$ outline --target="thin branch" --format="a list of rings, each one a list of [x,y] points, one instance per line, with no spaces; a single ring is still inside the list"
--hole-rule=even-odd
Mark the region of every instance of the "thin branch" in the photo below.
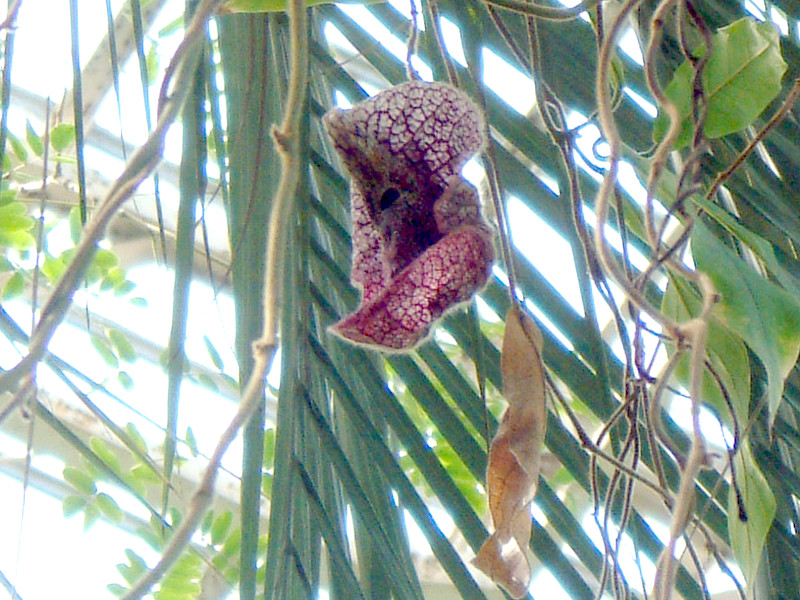
[[[272,134],[281,162],[281,177],[273,201],[269,224],[264,287],[264,327],[261,337],[253,345],[254,365],[249,379],[245,387],[239,409],[220,438],[199,485],[191,500],[189,509],[179,528],[174,533],[157,564],[124,596],[122,600],[134,600],[142,597],[168,570],[182,553],[213,499],[214,484],[221,460],[230,444],[258,406],[263,396],[265,377],[277,349],[280,311],[280,286],[287,218],[292,209],[302,164],[298,140],[301,119],[306,106],[308,44],[306,7],[303,0],[294,0],[286,7],[290,19],[291,55],[289,85],[284,116],[280,125],[272,128]]]

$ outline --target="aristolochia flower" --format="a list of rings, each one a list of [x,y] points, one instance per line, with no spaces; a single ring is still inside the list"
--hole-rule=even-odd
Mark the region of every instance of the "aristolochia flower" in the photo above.
[[[394,87],[360,103],[349,110],[333,109],[322,120],[351,176],[352,260],[352,281],[362,292],[362,302],[356,311],[332,327],[333,332],[351,341],[396,351],[410,349],[428,334],[432,324],[450,308],[468,299],[487,282],[493,260],[491,230],[481,216],[477,190],[460,176],[464,163],[482,148],[484,124],[481,113],[464,93],[446,84],[412,81]]]

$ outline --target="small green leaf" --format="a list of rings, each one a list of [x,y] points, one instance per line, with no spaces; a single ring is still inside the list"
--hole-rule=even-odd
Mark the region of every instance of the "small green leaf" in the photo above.
[[[747,586],[747,598],[753,597],[753,586],[762,556],[765,542],[776,512],[776,501],[768,483],[752,456],[749,444],[745,441],[740,447],[734,459],[734,467],[746,514],[747,520],[743,521],[740,517],[734,486],[730,485],[728,501],[728,525],[730,541],[737,563],[742,570]]]
[[[50,133],[50,143],[54,150],[61,152],[74,142],[75,138],[75,130],[74,125],[63,123],[53,127]]]
[[[15,155],[20,162],[24,163],[27,161],[28,155],[27,150],[24,145],[19,138],[10,132],[7,132],[9,142]]]
[[[147,78],[148,85],[153,85],[157,80],[159,71],[160,61],[157,42],[153,42],[148,50],[145,59]]]
[[[116,597],[120,597],[124,595],[128,590],[128,588],[117,583],[107,584],[106,588],[112,595]]]
[[[83,225],[81,221],[80,206],[75,206],[70,209],[69,216],[70,237],[73,244],[78,245],[82,237]]]
[[[124,279],[115,286],[114,291],[115,296],[124,296],[129,294],[133,292],[136,288],[136,284],[130,280]]]
[[[7,280],[3,286],[2,291],[0,291],[0,298],[4,301],[9,301],[21,297],[23,294],[25,285],[24,278],[18,270]]]
[[[212,508],[211,510],[207,511],[202,521],[200,526],[200,530],[203,535],[207,535],[210,530],[214,520],[214,512]]]
[[[117,374],[117,379],[120,384],[124,390],[129,392],[133,390],[135,386],[135,382],[128,372],[124,371],[119,371]]]
[[[124,519],[124,514],[115,500],[107,494],[103,493],[99,493],[96,497],[95,502],[101,513],[111,522],[115,524],[121,523]]]
[[[142,297],[134,297],[129,299],[129,303],[133,306],[139,308],[148,308],[148,303],[146,299]]]
[[[781,92],[781,80],[788,66],[781,55],[779,32],[773,24],[746,17],[718,30],[713,37],[713,51],[702,73],[703,87],[707,101],[707,114],[704,126],[704,133],[708,138],[715,139],[744,129],[754,121]],[[675,72],[665,91],[666,96],[675,103],[683,120],[681,132],[674,148],[680,148],[688,143],[692,134],[691,120],[693,93],[692,83],[693,65],[687,60]],[[654,139],[659,142],[664,136],[669,126],[669,120],[662,111],[654,123]]]
[[[66,267],[65,263],[60,257],[58,258],[46,255],[41,267],[41,271],[47,278],[50,283],[56,282],[62,275]]]
[[[214,392],[218,392],[219,390],[218,386],[214,380],[211,377],[204,373],[199,373],[196,377],[198,383],[204,387]]]
[[[0,254],[0,273],[7,272],[15,270],[15,266],[10,262],[6,256]]]
[[[136,352],[127,335],[118,329],[108,329],[108,336],[120,359],[127,362],[134,362],[137,357]]]
[[[194,435],[193,431],[191,427],[187,427],[185,438],[185,442],[193,458],[198,456],[198,450],[197,441]]]
[[[105,363],[109,366],[115,369],[119,367],[119,359],[106,339],[96,335],[91,335],[90,340],[92,345]]]
[[[94,436],[89,439],[89,446],[95,453],[110,469],[116,473],[120,473],[121,469],[118,457],[108,446],[106,442],[101,438]]]
[[[86,505],[86,499],[80,496],[70,495],[65,497],[62,506],[62,512],[64,517],[67,518],[71,517],[83,510]]]
[[[26,140],[28,145],[37,157],[41,157],[44,151],[44,147],[42,139],[34,129],[30,121],[31,120],[26,120]]]
[[[230,529],[233,519],[233,513],[228,510],[216,517],[210,530],[211,540],[213,545],[218,545],[223,543]]]
[[[800,305],[793,295],[757,274],[716,238],[705,225],[697,221],[692,237],[692,251],[697,268],[709,276],[721,298],[713,312],[725,325],[742,338],[762,362],[767,373],[769,421],[772,425],[782,398],[785,379],[797,361],[800,350]]]
[[[131,468],[131,474],[134,478],[136,480],[144,484],[158,484],[162,481],[158,474],[154,473],[151,467],[142,463]]]
[[[70,466],[66,466],[63,470],[63,476],[64,480],[74,487],[78,491],[88,496],[92,496],[97,492],[94,479],[82,471]]]
[[[115,253],[111,250],[103,248],[98,248],[95,253],[92,260],[91,267],[97,269],[102,277],[106,276],[110,271],[118,266],[119,259]]]
[[[148,448],[146,442],[139,431],[137,427],[133,423],[129,422],[125,425],[125,431],[128,436],[135,447],[141,452],[145,454],[148,452]]]
[[[275,444],[275,428],[270,428],[265,431],[264,436],[264,446],[263,467],[268,470],[274,468]]]
[[[21,251],[35,248],[36,242],[32,235],[27,231],[15,230],[17,231],[4,231],[0,228],[0,247],[12,248]]]
[[[222,360],[220,355],[207,335],[203,335],[203,341],[209,356],[214,366],[220,371],[224,371],[224,364]]]
[[[87,504],[84,510],[84,519],[83,528],[85,532],[100,518],[100,514],[99,510],[95,505],[91,504]]]

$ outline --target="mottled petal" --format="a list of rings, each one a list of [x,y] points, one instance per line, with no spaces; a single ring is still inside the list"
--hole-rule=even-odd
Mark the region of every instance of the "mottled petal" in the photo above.
[[[493,258],[489,229],[481,217],[477,191],[460,176],[464,163],[483,146],[484,121],[480,112],[464,93],[446,84],[409,81],[366,100],[348,110],[334,109],[325,116],[324,124],[351,175],[352,257],[352,281],[362,292],[361,308],[333,329],[347,339],[390,349],[410,348],[426,334],[432,323],[452,305],[467,299],[485,283]],[[452,249],[463,243],[467,244],[461,257]],[[460,231],[451,241],[448,236]]]
[[[490,234],[487,229],[467,225],[444,237],[401,272],[380,295],[365,303],[355,312],[331,328],[333,332],[353,342],[393,350],[403,350],[413,347],[429,333],[431,325],[449,309],[468,299],[485,284],[490,274],[493,256]]]

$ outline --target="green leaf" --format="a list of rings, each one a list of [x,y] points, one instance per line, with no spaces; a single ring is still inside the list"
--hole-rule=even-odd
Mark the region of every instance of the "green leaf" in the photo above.
[[[119,359],[106,339],[97,335],[91,335],[90,340],[92,345],[105,363],[109,366],[115,369],[119,367]]]
[[[121,469],[119,460],[116,454],[110,449],[105,441],[101,438],[94,436],[89,440],[89,446],[94,452],[110,469],[116,473],[120,473]]]
[[[135,383],[133,379],[128,372],[124,371],[119,371],[117,374],[117,379],[120,384],[125,391],[131,391],[135,388]]]
[[[119,259],[115,253],[111,250],[103,248],[96,249],[90,268],[97,269],[100,273],[100,277],[104,277],[106,275],[113,269],[117,267],[119,263]]]
[[[83,528],[85,532],[100,518],[100,513],[98,508],[93,504],[87,504],[84,511],[84,519]]]
[[[266,430],[264,436],[264,450],[263,465],[265,469],[271,469],[274,467],[275,449],[275,428],[271,428]]]
[[[139,464],[131,468],[131,474],[135,480],[143,484],[159,484],[163,480],[153,470],[150,466],[143,464]]]
[[[75,206],[70,209],[69,216],[69,221],[70,237],[73,244],[77,246],[80,242],[82,235],[83,225],[81,221],[81,215],[79,206]]]
[[[86,499],[80,496],[70,495],[65,497],[62,504],[62,512],[64,517],[67,518],[71,517],[83,510],[86,505]]]
[[[23,276],[18,270],[7,280],[3,286],[2,291],[0,291],[0,298],[4,301],[9,301],[21,297],[23,294],[25,285]]]
[[[712,53],[703,71],[702,80],[707,102],[707,115],[703,131],[706,137],[715,139],[744,129],[752,123],[780,93],[782,78],[787,68],[780,49],[780,36],[776,27],[770,22],[758,22],[748,16],[718,30],[714,36]],[[665,91],[666,96],[675,103],[683,120],[681,132],[675,144],[676,149],[688,144],[693,132],[691,119],[693,94],[692,83],[694,66],[687,60],[675,72]],[[664,136],[669,126],[669,118],[661,111],[654,124],[654,139],[659,142]]]
[[[211,540],[213,545],[218,545],[223,543],[230,529],[230,527],[233,521],[233,513],[228,510],[217,516],[214,520],[210,530]]]
[[[50,143],[54,150],[61,152],[63,151],[75,141],[75,130],[74,125],[63,123],[53,127],[50,133]]]
[[[208,354],[214,366],[220,371],[224,371],[224,364],[219,353],[216,349],[211,341],[207,335],[203,335],[203,341],[205,346]]]
[[[70,466],[66,466],[63,470],[63,476],[64,480],[74,487],[78,491],[88,496],[93,496],[97,491],[94,479],[86,473]]]
[[[5,231],[0,228],[0,247],[12,248],[21,251],[35,248],[36,242],[32,235],[27,231]]]
[[[108,337],[116,352],[120,359],[127,362],[134,362],[137,357],[136,352],[127,335],[120,330],[112,328],[108,330]]]
[[[135,425],[131,422],[128,422],[125,426],[125,431],[128,436],[133,444],[138,450],[144,454],[148,452],[147,444]]]
[[[146,67],[147,79],[148,85],[153,85],[157,80],[159,72],[160,61],[157,43],[153,42],[148,50],[145,61]]]
[[[43,273],[50,283],[54,283],[60,278],[66,267],[65,263],[60,257],[58,258],[46,255],[41,267],[41,272]]]
[[[95,499],[95,503],[102,514],[111,522],[115,524],[120,524],[124,519],[124,514],[115,500],[107,494],[103,493],[99,493]]]
[[[6,232],[27,231],[33,228],[35,224],[35,220],[26,214],[27,210],[26,206],[20,202],[14,201],[0,206],[0,231]]]
[[[709,319],[706,346],[709,362],[719,380],[706,367],[701,382],[701,396],[704,401],[713,407],[725,424],[731,427],[735,416],[738,423],[747,423],[750,398],[750,368],[746,346],[741,339],[726,328],[716,319]],[[662,302],[662,311],[669,317],[679,322],[685,322],[700,313],[701,303],[699,296],[684,280],[672,278],[664,294]],[[690,356],[688,352],[684,352],[675,367],[674,376],[679,383],[688,389],[690,382]],[[674,346],[668,345],[669,354],[674,353]],[[731,406],[726,401],[724,393],[726,392]],[[720,382],[724,387],[724,392],[720,387]],[[734,414],[729,414],[732,407]]]
[[[768,379],[768,394],[769,422],[773,423],[782,397],[785,379],[797,361],[800,350],[800,305],[794,296],[757,274],[716,238],[705,225],[697,221],[692,237],[692,247],[694,259],[698,269],[708,274],[720,296],[720,300],[713,312],[725,325],[742,338],[763,363]]]
[[[24,163],[27,161],[28,155],[27,150],[24,145],[19,138],[10,132],[7,132],[8,140],[10,144],[15,155],[20,162]]]
[[[743,573],[747,584],[747,597],[753,597],[753,586],[762,556],[766,538],[776,513],[776,501],[768,482],[754,460],[748,443],[744,441],[734,459],[734,467],[746,514],[747,520],[743,521],[740,517],[734,486],[730,485],[728,501],[728,526],[731,545],[737,562]]]
[[[107,584],[106,588],[112,595],[116,597],[120,597],[124,595],[128,590],[128,588],[117,583]]]
[[[43,156],[44,148],[42,139],[34,129],[30,121],[31,120],[26,120],[26,140],[28,145],[37,157]]]
[[[192,456],[193,457],[197,457],[198,453],[197,441],[195,437],[191,427],[187,427],[185,437],[185,442]]]

